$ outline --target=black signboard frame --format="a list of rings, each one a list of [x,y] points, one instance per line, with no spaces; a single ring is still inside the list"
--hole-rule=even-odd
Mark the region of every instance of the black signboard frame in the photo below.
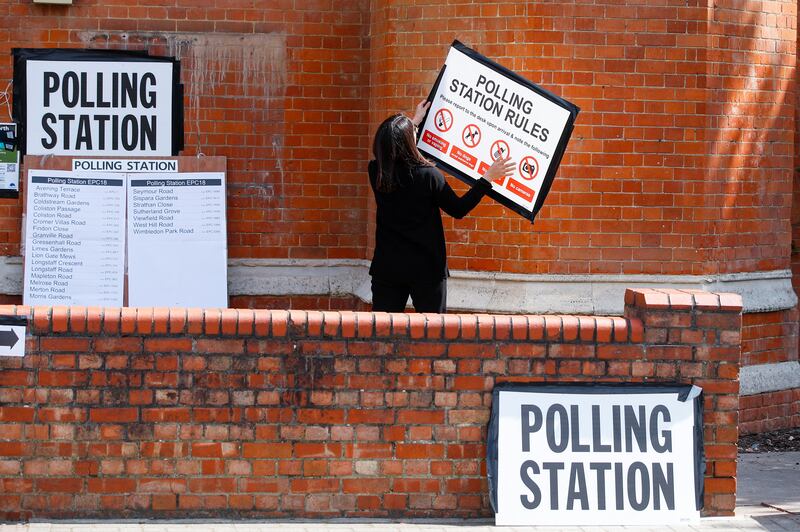
[[[509,79],[520,84],[569,112],[569,117],[560,137],[550,165],[543,179],[542,186],[532,210],[528,210],[493,189],[487,193],[494,200],[527,219],[532,223],[543,205],[549,191],[574,128],[574,123],[580,110],[578,106],[546,90],[507,68],[486,57],[455,39],[451,46],[473,60]],[[433,151],[423,147],[419,149],[441,169],[470,185],[474,184],[476,179],[459,170],[442,159]],[[426,101],[433,102],[435,98],[443,75],[446,68],[446,64],[440,71]],[[426,123],[428,115],[427,111],[422,123]]]
[[[142,51],[83,49],[68,49],[12,48],[14,66],[12,92],[13,96],[12,119],[18,126],[18,147],[21,160],[26,152],[26,135],[25,128],[27,116],[27,60],[77,62],[91,61],[102,62],[159,62],[172,63],[172,137],[171,152],[174,157],[184,148],[184,112],[183,108],[184,88],[180,81],[180,60],[170,57],[154,56]]]
[[[600,384],[591,382],[581,383],[525,383],[507,382],[497,384],[493,390],[491,415],[489,420],[486,450],[487,474],[490,502],[494,512],[498,512],[497,490],[498,475],[499,395],[501,391],[538,393],[567,394],[622,394],[626,395],[641,394],[677,394],[679,401],[693,400],[694,426],[693,440],[694,460],[694,481],[696,510],[702,510],[704,503],[704,478],[706,467],[704,449],[703,418],[703,405],[704,397],[702,391],[694,397],[690,396],[694,386],[690,384],[672,383],[604,383]]]

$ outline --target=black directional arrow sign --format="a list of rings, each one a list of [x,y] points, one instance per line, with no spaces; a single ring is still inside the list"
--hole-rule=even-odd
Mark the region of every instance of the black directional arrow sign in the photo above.
[[[24,356],[25,346],[25,340],[27,325],[27,318],[19,316],[0,316],[0,356]]]
[[[19,341],[19,337],[13,329],[9,330],[0,330],[0,345],[9,349],[13,348],[15,344]]]

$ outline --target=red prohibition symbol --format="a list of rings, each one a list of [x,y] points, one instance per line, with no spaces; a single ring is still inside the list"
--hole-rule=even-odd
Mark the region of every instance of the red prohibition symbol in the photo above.
[[[480,142],[481,138],[481,132],[478,126],[474,124],[470,124],[465,127],[462,133],[462,139],[464,143],[467,147],[473,148],[477,146]]]
[[[452,126],[453,122],[453,118],[452,114],[449,110],[445,109],[441,109],[436,112],[434,119],[434,124],[437,129],[442,132],[448,131]]]
[[[497,140],[491,145],[490,153],[492,160],[496,160],[508,157],[510,153],[510,149],[508,143],[503,140]]]
[[[534,157],[530,156],[525,156],[521,161],[519,167],[519,171],[522,178],[527,180],[531,180],[535,178],[539,171],[539,166],[538,162]]]

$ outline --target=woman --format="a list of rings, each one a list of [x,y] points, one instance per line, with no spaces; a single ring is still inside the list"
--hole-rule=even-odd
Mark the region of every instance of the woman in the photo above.
[[[491,181],[513,172],[514,164],[508,159],[497,160],[464,196],[458,197],[446,181],[442,173],[416,149],[415,130],[424,117],[430,103],[420,102],[412,119],[400,114],[389,117],[378,127],[373,144],[374,160],[370,161],[368,168],[370,181],[377,203],[375,248],[371,266],[373,311],[402,312],[410,295],[416,311],[444,313],[446,309],[446,281],[448,274],[445,242],[440,209],[458,220],[468,214],[491,188]]]

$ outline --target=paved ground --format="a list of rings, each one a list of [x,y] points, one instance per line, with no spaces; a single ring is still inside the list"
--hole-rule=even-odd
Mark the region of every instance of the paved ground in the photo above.
[[[275,531],[298,532],[522,532],[536,531],[551,532],[610,532],[635,530],[644,532],[713,531],[789,531],[800,532],[800,452],[740,454],[739,475],[739,488],[736,517],[726,518],[705,518],[693,526],[628,527],[493,527],[493,520],[417,520],[401,521],[379,520],[277,521],[230,521],[224,522],[202,521],[146,521],[142,522],[128,521],[113,522],[63,521],[0,525],[0,532],[270,532]]]

